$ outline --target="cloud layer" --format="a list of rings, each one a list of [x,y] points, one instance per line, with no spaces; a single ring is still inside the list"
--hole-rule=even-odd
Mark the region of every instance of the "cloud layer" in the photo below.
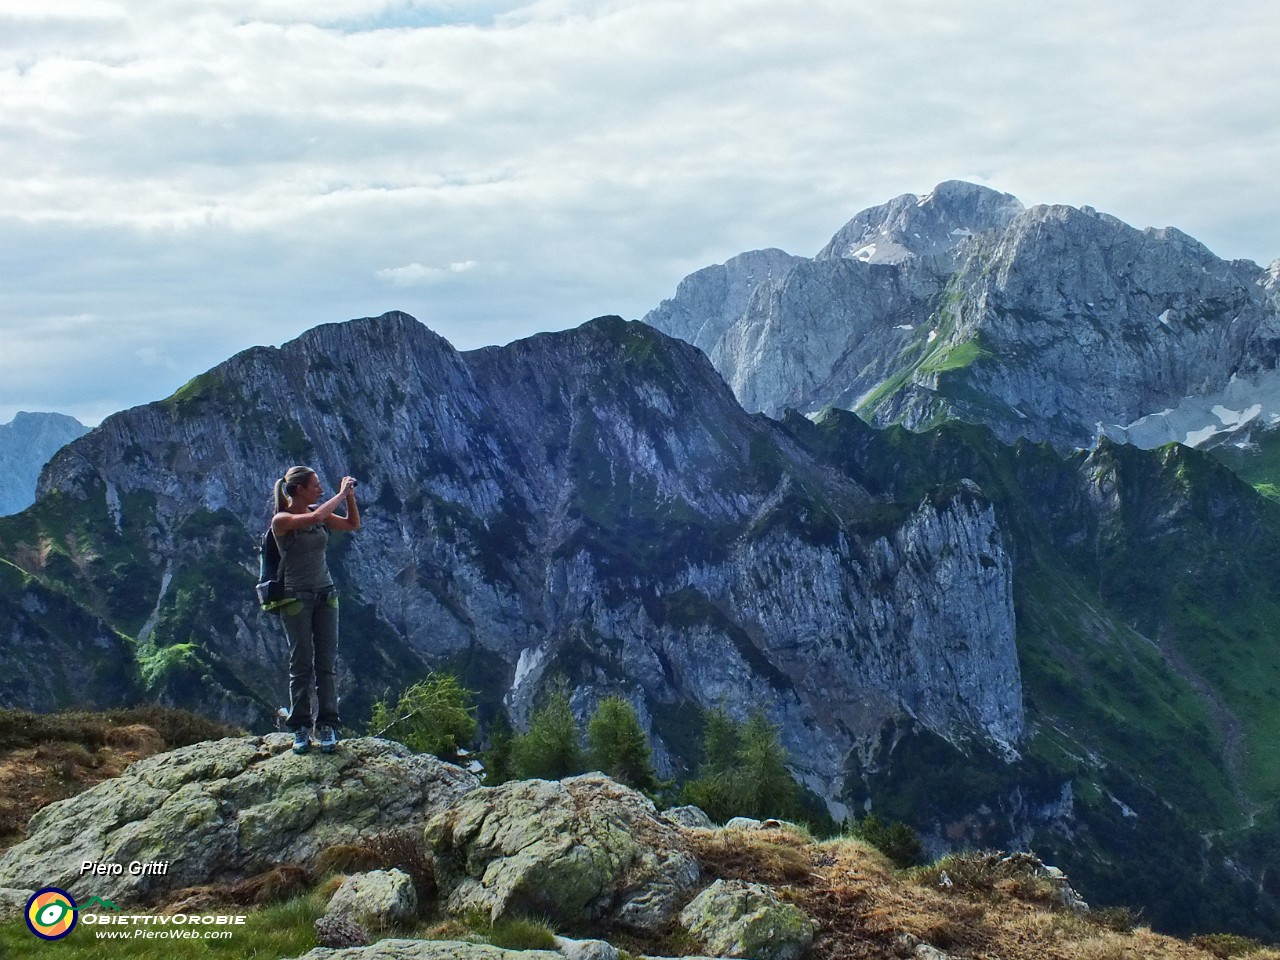
[[[577,323],[603,312],[639,317],[691,270],[761,245],[812,255],[857,210],[950,178],[971,179],[1037,202],[1091,204],[1139,226],[1175,224],[1226,257],[1280,258],[1280,126],[1275,117],[1280,10],[1264,4],[1209,7],[1191,0],[1061,2],[802,0],[786,4],[756,0],[541,0],[535,3],[435,0],[170,0],[160,5],[111,0],[10,0],[0,12],[0,330],[0,421],[19,409],[59,409],[92,421],[116,409],[160,397],[239,348],[291,338],[313,324],[404,308],[465,349]]]

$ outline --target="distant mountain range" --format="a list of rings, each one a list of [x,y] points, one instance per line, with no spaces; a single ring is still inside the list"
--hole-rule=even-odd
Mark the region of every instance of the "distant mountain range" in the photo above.
[[[1091,447],[1101,435],[1150,447],[1176,440],[1189,445],[1248,442],[1254,431],[1280,422],[1280,260],[1267,271],[1249,261],[1222,261],[1194,239],[1172,228],[1138,230],[1088,207],[1034,206],[981,186],[955,181],[940,184],[923,198],[908,194],[857,215],[812,259],[764,249],[690,275],[644,321],[703,348],[746,408],[776,416],[789,407],[810,415],[830,406],[851,410],[875,424],[902,423],[916,430],[954,418],[988,425],[1003,439],[1046,440],[1063,449]]]
[[[1274,272],[1219,261],[1177,231],[1139,232],[1092,211],[1034,207],[980,187],[945,183],[925,199],[904,198],[856,217],[814,261],[765,250],[695,274],[649,318],[707,349],[710,356],[645,324],[601,317],[576,329],[462,354],[404,313],[318,327],[279,348],[252,348],[197,377],[168,399],[114,415],[51,459],[32,508],[0,521],[0,704],[36,708],[155,699],[261,729],[285,693],[280,625],[254,605],[255,538],[266,525],[269,486],[292,462],[312,463],[331,487],[344,472],[360,477],[365,529],[334,541],[331,560],[342,589],[342,687],[348,723],[431,668],[452,670],[481,695],[480,719],[522,725],[550,684],[565,683],[579,715],[612,692],[629,698],[651,734],[664,776],[680,779],[698,764],[698,711],[723,705],[740,717],[757,708],[778,726],[794,774],[836,818],[869,810],[912,823],[935,852],[957,845],[1034,848],[1065,867],[1090,901],[1141,905],[1150,923],[1179,932],[1231,929],[1273,939],[1280,933],[1280,607],[1271,584],[1280,560],[1280,509],[1204,451],[1173,445],[1147,450],[1115,441],[1097,423],[1127,425],[1183,394],[1206,398],[1274,371]]]
[[[88,428],[72,417],[56,413],[41,413],[19,412],[10,423],[0,424],[0,516],[16,513],[34,503],[36,486],[40,471],[58,449],[87,432]]]

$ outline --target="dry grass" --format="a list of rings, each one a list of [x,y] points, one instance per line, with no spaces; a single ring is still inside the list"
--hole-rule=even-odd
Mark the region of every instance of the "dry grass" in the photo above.
[[[209,911],[228,906],[263,906],[287,901],[301,896],[309,891],[314,881],[313,875],[299,864],[283,864],[262,873],[233,884],[216,884],[185,888],[173,893],[157,912],[164,914]]]
[[[186,712],[167,708],[151,706],[95,713],[83,712],[40,714],[8,709],[0,710],[0,852],[21,840],[31,816],[46,805],[75,795],[103,781],[120,775],[129,764],[154,754],[186,744],[235,734],[230,728]]]
[[[79,743],[51,742],[31,747],[15,748],[0,754],[0,850],[21,840],[31,816],[39,809],[53,802],[71,797],[100,782],[120,775],[129,764],[157,752],[159,748],[149,745],[104,745],[92,750]]]
[[[813,960],[852,960],[908,957],[916,943],[932,944],[957,960],[1210,960],[1215,955],[1202,947],[1140,928],[1125,931],[1120,923],[1097,922],[1059,907],[1049,887],[1034,878],[994,868],[983,875],[981,854],[951,887],[942,887],[928,870],[897,873],[882,854],[859,840],[844,839],[817,843],[783,831],[687,831],[687,836],[710,876],[768,883],[820,924],[809,958]],[[1253,960],[1280,960],[1280,953],[1266,951],[1250,954]]]

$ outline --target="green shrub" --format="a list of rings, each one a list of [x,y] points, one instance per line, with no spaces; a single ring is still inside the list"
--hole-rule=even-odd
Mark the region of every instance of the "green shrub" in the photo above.
[[[1124,906],[1093,908],[1083,916],[1091,924],[1116,933],[1130,933],[1138,926],[1139,918],[1132,909]]]
[[[470,742],[476,731],[474,693],[463,687],[453,675],[433,673],[404,690],[393,707],[381,700],[375,703],[369,725],[370,735],[388,737],[402,743],[415,752],[443,756],[452,755],[462,746]]]
[[[634,709],[628,701],[618,696],[609,696],[601,700],[588,724],[587,734],[592,765],[616,780],[638,790],[651,791],[657,788],[657,779],[652,764],[651,749]]]
[[[907,824],[897,821],[886,821],[873,812],[861,819],[852,821],[846,827],[846,834],[862,839],[882,852],[899,868],[911,867],[919,863],[923,855],[923,845],[917,833]]]
[[[532,950],[556,951],[556,934],[546,921],[517,917],[497,921],[481,932],[487,941],[494,946],[507,950],[515,950],[519,951]]]

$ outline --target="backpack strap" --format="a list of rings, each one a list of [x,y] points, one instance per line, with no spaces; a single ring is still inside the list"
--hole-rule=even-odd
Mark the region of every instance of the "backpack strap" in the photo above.
[[[275,534],[274,530],[269,528],[269,532],[275,541],[280,555],[280,560],[277,567],[276,576],[276,580],[283,580],[283,572],[289,546],[296,537],[296,532],[292,531],[286,534],[287,543],[282,541],[280,537]]]

